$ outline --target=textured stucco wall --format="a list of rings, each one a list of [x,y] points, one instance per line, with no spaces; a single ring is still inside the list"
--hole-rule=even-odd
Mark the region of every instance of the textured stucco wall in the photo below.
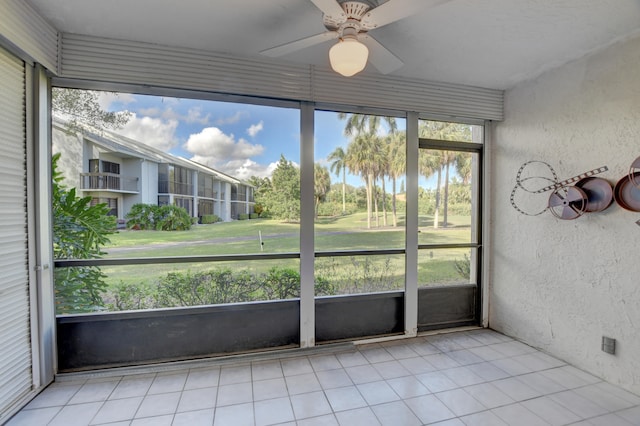
[[[535,217],[523,216],[511,207],[509,199],[519,165],[528,160],[542,160],[551,164],[563,179],[606,164],[610,170],[601,175],[613,184],[627,172],[632,161],[640,155],[640,38],[610,46],[606,50],[571,63],[509,90],[505,96],[505,121],[495,124],[492,153],[491,210],[492,260],[490,274],[490,326],[569,362],[640,395],[640,227],[634,222],[640,219],[640,213],[629,212],[614,204],[606,212],[588,214],[573,221],[561,221],[548,213]],[[617,338],[617,354],[613,356],[600,351],[601,335]],[[547,201],[531,197],[521,197],[531,207]]]

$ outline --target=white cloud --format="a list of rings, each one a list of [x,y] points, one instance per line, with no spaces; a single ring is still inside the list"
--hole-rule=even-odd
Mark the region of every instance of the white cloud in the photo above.
[[[163,121],[162,119],[149,117],[138,117],[134,112],[130,119],[124,127],[116,131],[117,133],[143,143],[164,151],[168,151],[176,145],[175,132],[178,125],[178,120],[173,120]]]
[[[248,113],[243,111],[238,111],[233,115],[228,117],[220,118],[214,123],[219,126],[221,125],[238,123],[242,118],[248,116]]]
[[[316,162],[317,163],[322,166],[325,167],[329,168],[331,165],[331,164],[327,159],[326,157],[322,157],[324,158],[317,159]]]
[[[155,115],[160,115],[163,119],[168,120],[175,120],[184,122],[190,124],[196,123],[202,125],[208,125],[209,123],[210,113],[203,117],[201,108],[197,107],[191,108],[188,111],[186,115],[181,114],[170,107],[167,107],[164,111],[155,113]]]
[[[188,151],[192,154],[192,160],[241,179],[246,179],[254,175],[262,177],[269,176],[272,172],[275,165],[264,166],[251,159],[264,153],[264,146],[257,144],[253,144],[242,138],[236,140],[234,134],[226,134],[217,127],[206,127],[199,133],[190,135],[184,147]]]
[[[132,94],[125,93],[103,92],[98,92],[98,102],[103,110],[109,110],[112,103],[117,102],[121,103],[126,105],[137,101]]]
[[[210,114],[205,115],[207,116],[202,116],[202,110],[199,106],[194,108],[190,108],[185,119],[186,123],[197,123],[203,125],[208,125],[209,123]]]
[[[263,121],[260,121],[259,123],[251,125],[246,131],[252,138],[256,136],[262,129],[263,131]]]
[[[161,111],[159,108],[155,107],[152,107],[148,108],[142,108],[138,109],[138,113],[145,116],[156,117],[161,115]]]
[[[241,159],[224,162],[215,163],[212,158],[198,155],[194,155],[191,160],[208,166],[238,179],[245,180],[249,179],[251,176],[266,177],[270,177],[278,164],[276,163],[271,163],[267,165],[260,164],[250,159]]]

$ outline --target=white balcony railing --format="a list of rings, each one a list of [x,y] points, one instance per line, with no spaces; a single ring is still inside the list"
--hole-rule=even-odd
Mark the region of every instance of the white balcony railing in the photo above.
[[[124,192],[139,192],[138,184],[139,178],[135,177],[121,176],[123,175],[108,173],[80,173],[81,190],[98,190]]]

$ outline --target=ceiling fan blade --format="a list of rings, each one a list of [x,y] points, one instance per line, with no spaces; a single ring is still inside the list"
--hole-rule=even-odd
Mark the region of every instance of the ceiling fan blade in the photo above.
[[[335,31],[329,31],[322,33],[278,46],[261,51],[260,53],[266,56],[273,57],[279,57],[323,42],[338,38],[338,33]]]
[[[360,34],[357,38],[369,48],[369,61],[381,74],[388,74],[402,67],[404,63],[375,39],[367,34]]]
[[[340,4],[335,0],[311,0],[317,8],[321,10],[324,14],[335,19],[341,18],[345,18],[346,16],[344,11]]]
[[[435,7],[450,0],[390,0],[365,14],[361,21],[364,27],[368,29],[377,28],[407,17],[417,13],[428,8]],[[316,0],[311,0],[315,3]]]

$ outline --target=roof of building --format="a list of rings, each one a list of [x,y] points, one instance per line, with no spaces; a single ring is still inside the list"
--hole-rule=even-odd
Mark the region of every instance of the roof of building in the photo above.
[[[219,180],[237,184],[252,186],[247,183],[234,177],[191,160],[168,153],[136,140],[121,135],[113,131],[100,129],[93,129],[85,125],[81,125],[81,129],[84,137],[107,150],[128,156],[156,162],[175,165],[198,171],[212,176]],[[53,125],[63,130],[68,123],[65,119],[54,114],[53,117]]]

